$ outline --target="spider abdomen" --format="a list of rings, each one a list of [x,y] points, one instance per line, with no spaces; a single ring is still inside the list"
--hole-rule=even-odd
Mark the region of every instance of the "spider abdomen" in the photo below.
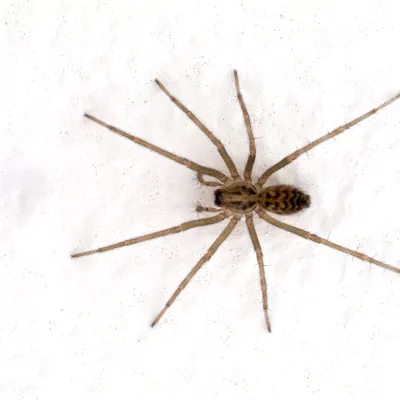
[[[261,207],[270,212],[283,215],[289,215],[300,211],[304,208],[309,208],[311,201],[310,196],[295,187],[288,185],[279,185],[275,186],[271,186],[264,189],[258,194],[258,203]]]

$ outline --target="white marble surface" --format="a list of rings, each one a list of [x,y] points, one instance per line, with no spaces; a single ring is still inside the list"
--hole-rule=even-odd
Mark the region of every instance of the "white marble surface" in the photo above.
[[[257,139],[256,175],[287,154],[379,104],[400,91],[400,72],[398,7],[395,1],[217,1],[164,1],[131,2],[121,1],[6,1],[1,3],[0,72],[0,399],[133,399],[250,400],[269,399],[399,399],[398,368],[400,357],[400,276],[283,232],[255,220],[265,258],[273,333],[268,335],[264,325],[256,259],[243,221],[180,297],[155,329],[148,326],[180,281],[222,230],[223,223],[103,254],[72,260],[70,254],[168,227],[197,217],[193,207],[197,201],[210,206],[213,190],[199,187],[191,171],[128,141],[83,118],[85,111],[194,161],[227,171],[212,144],[159,90],[153,80],[157,77],[217,134],[241,169],[248,152],[245,128],[234,94],[232,70],[237,68]],[[312,195],[312,207],[300,216],[285,217],[285,221],[400,267],[400,101],[332,141],[318,147],[278,174],[272,181],[298,185]]]

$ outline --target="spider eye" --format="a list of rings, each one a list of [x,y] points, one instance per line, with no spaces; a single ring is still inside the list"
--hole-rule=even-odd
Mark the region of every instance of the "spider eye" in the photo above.
[[[221,206],[222,202],[222,195],[221,190],[217,189],[215,192],[215,203],[217,206]]]

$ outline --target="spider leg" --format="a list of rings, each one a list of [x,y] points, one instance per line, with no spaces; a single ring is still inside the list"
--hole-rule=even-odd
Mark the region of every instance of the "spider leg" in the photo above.
[[[200,165],[189,160],[181,157],[175,154],[165,150],[148,142],[135,136],[129,134],[96,118],[90,115],[86,114],[84,116],[91,120],[132,141],[151,150],[168,158],[180,164],[187,166],[188,168],[203,174],[212,176],[219,180],[226,183],[229,179],[226,175],[217,170]]]
[[[269,317],[268,312],[267,287],[266,282],[265,271],[263,259],[263,255],[259,240],[254,226],[253,218],[252,214],[246,214],[246,222],[251,239],[255,250],[257,259],[259,266],[260,283],[261,285],[263,304],[264,316],[268,331],[271,332],[271,326]]]
[[[279,170],[283,168],[292,162],[296,159],[302,154],[306,152],[320,144],[336,136],[367,118],[374,114],[385,107],[392,103],[396,100],[400,98],[400,94],[397,95],[375,108],[370,111],[351,121],[341,126],[329,133],[317,139],[303,147],[290,154],[286,157],[268,169],[262,174],[258,180],[257,184],[261,186],[264,185],[268,178],[273,174]]]
[[[205,180],[203,174],[199,172],[198,171],[197,178],[198,182],[201,184],[205,186],[216,187],[222,186],[222,184],[220,182],[210,181]]]
[[[172,234],[178,233],[194,228],[214,224],[223,220],[227,218],[230,214],[223,212],[219,214],[212,217],[201,219],[189,221],[177,226],[149,234],[137,237],[132,239],[126,240],[113,244],[105,246],[100,248],[79,253],[72,254],[71,257],[74,258],[85,256],[97,253],[109,251],[118,248],[127,246],[165,236]]]
[[[234,76],[235,84],[238,100],[240,104],[242,111],[247,132],[249,140],[250,153],[246,165],[244,175],[244,179],[247,181],[251,181],[251,175],[255,160],[256,156],[256,151],[254,135],[253,135],[250,117],[245,104],[240,90],[239,79],[238,74],[236,70],[234,70]]]
[[[184,112],[187,116],[211,141],[217,148],[221,156],[225,162],[228,168],[233,179],[239,178],[239,175],[237,169],[231,158],[228,154],[225,148],[220,140],[216,138],[214,134],[188,109],[175,97],[171,95],[171,94],[157,78],[155,81],[160,88],[179,109]]]
[[[167,302],[165,306],[156,317],[152,323],[151,327],[155,326],[167,310],[173,303],[178,296],[185,288],[191,280],[206,262],[210,260],[210,259],[221,245],[227,238],[233,230],[237,224],[241,216],[234,215],[228,224],[223,231],[215,241],[210,247],[206,253],[198,262],[181,282],[178,287]]]
[[[394,272],[400,273],[400,269],[397,268],[390,265],[374,259],[364,254],[336,244],[320,237],[310,233],[304,230],[287,224],[274,218],[263,210],[257,210],[258,215],[263,219],[269,223],[279,228],[317,243],[320,243],[324,245],[353,256],[364,261],[377,265],[390,270]]]

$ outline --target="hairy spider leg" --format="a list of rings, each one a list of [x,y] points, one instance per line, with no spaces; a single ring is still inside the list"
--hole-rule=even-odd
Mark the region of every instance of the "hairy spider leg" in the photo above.
[[[120,242],[95,249],[79,253],[72,254],[71,257],[74,258],[85,256],[97,253],[104,252],[146,241],[165,236],[172,234],[178,233],[194,228],[213,224],[217,223],[227,218],[230,214],[226,212],[223,212],[219,214],[211,217],[189,221],[173,227],[163,230],[131,239],[125,240]]]
[[[165,150],[142,139],[127,133],[96,118],[88,114],[85,114],[85,117],[99,124],[124,137],[159,154],[160,154],[180,164],[184,165],[193,170],[199,173],[211,176],[223,182],[229,181],[228,177],[220,171],[197,164],[187,159]]]
[[[324,142],[340,134],[355,125],[371,116],[400,98],[400,94],[398,94],[387,101],[377,107],[355,119],[348,123],[341,126],[337,128],[331,132],[317,139],[303,147],[290,154],[274,165],[265,171],[259,178],[257,182],[258,185],[263,186],[266,182],[274,173],[283,168],[295,160],[301,155],[306,152]]]
[[[181,282],[178,287],[169,299],[164,307],[156,317],[152,323],[150,327],[154,327],[172,304],[178,296],[185,288],[191,280],[206,262],[210,260],[217,250],[221,245],[228,237],[231,233],[237,224],[241,216],[234,215],[231,219],[229,223],[223,231],[210,247],[202,258],[198,262]]]
[[[271,325],[268,313],[268,308],[267,289],[263,256],[262,249],[254,225],[253,218],[253,214],[246,214],[246,222],[251,239],[255,250],[259,268],[260,283],[262,292],[263,307],[265,320],[268,331],[271,332]]]
[[[253,135],[251,122],[250,117],[245,104],[240,90],[239,79],[238,74],[236,70],[234,70],[234,76],[235,84],[238,100],[240,104],[242,111],[247,132],[249,141],[249,156],[246,165],[244,173],[244,177],[245,181],[251,182],[251,176],[256,156],[256,151],[254,135]]]
[[[197,117],[166,89],[166,88],[157,78],[155,81],[160,88],[179,109],[184,112],[187,116],[200,130],[206,134],[206,135],[217,148],[220,154],[227,166],[233,179],[239,178],[239,174],[235,165],[222,143]]]
[[[258,215],[267,222],[281,229],[317,243],[330,247],[339,251],[353,256],[364,261],[371,263],[390,270],[397,273],[400,273],[400,269],[394,267],[390,265],[374,259],[364,254],[336,244],[304,230],[285,223],[276,219],[264,211],[262,210],[257,210]]]

